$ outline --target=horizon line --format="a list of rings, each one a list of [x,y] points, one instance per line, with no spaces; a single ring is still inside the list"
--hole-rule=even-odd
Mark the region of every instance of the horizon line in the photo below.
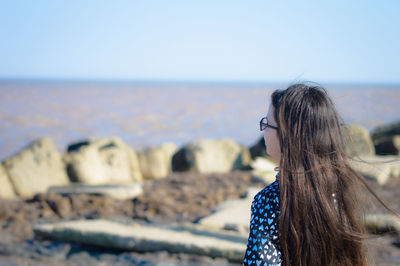
[[[22,77],[0,77],[0,85],[3,83],[14,82],[18,83],[33,82],[47,82],[86,83],[119,83],[123,84],[136,83],[141,83],[142,85],[149,84],[149,85],[154,84],[164,85],[173,84],[192,84],[225,85],[251,85],[274,85],[289,84],[313,82],[313,81],[305,79],[301,80],[289,80],[285,81],[279,80],[259,80],[255,79],[251,80],[241,79],[236,80],[234,79],[195,79],[161,78],[112,78],[68,77],[28,77],[30,76]],[[322,85],[322,84],[334,86],[344,86],[348,85],[355,86],[377,86],[400,87],[400,82],[364,81],[321,81],[315,83]]]

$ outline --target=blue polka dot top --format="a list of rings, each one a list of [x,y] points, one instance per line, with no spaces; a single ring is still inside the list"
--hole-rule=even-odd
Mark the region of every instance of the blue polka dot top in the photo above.
[[[279,197],[280,193],[279,188],[279,174],[277,174],[274,182],[263,189],[255,196],[251,208],[251,212],[250,231],[245,256],[243,262],[244,265],[281,265],[282,260],[281,255],[281,249],[278,235],[279,213]]]

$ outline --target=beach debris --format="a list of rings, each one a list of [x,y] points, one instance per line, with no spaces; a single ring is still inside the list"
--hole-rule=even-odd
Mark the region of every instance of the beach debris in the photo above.
[[[70,183],[67,175],[65,171],[65,165],[60,154],[51,140],[47,138],[43,138],[33,142],[16,154],[4,160],[3,165],[17,195],[23,197],[30,197],[38,193],[46,192],[50,186],[65,185]]]

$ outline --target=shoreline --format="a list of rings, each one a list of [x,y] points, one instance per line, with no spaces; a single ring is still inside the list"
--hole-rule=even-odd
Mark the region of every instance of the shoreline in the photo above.
[[[217,89],[203,85],[192,86],[187,85],[166,87],[161,85],[135,88],[129,86],[121,88],[110,85],[76,86],[76,90],[62,83],[54,87],[50,84],[46,89],[37,84],[24,87],[7,88],[0,85],[0,131],[2,135],[0,142],[0,158],[4,159],[38,137],[47,135],[55,142],[60,151],[70,142],[91,137],[102,138],[112,136],[119,136],[135,150],[160,145],[165,142],[171,141],[179,145],[204,137],[215,138],[228,137],[247,146],[259,138],[258,123],[267,110],[269,95],[275,86],[259,86],[252,85],[241,87],[229,86]],[[376,89],[355,89],[349,88],[331,89],[327,86],[328,93],[332,96],[339,112],[347,124],[361,124],[370,131],[377,126],[394,122],[400,119],[399,114],[400,89],[396,90],[380,88]]]

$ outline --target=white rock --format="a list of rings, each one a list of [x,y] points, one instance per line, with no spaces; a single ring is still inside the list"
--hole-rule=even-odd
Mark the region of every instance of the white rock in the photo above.
[[[124,225],[119,223],[102,220],[84,220],[78,221],[61,222],[53,224],[40,224],[33,227],[34,231],[36,235],[66,241],[71,241],[80,243],[100,246],[108,248],[115,248],[125,250],[133,250],[141,252],[148,252],[161,250],[176,253],[185,253],[216,257],[224,257],[230,260],[239,262],[243,260],[247,238],[236,235],[220,234],[213,232],[189,229],[186,227],[172,226],[163,228],[154,226],[134,224],[135,225]]]
[[[277,167],[276,163],[273,162],[263,157],[256,157],[255,160],[250,163],[251,168],[253,168],[252,172],[251,170],[252,178],[264,183],[266,185],[271,183],[275,181],[277,172],[275,170],[276,166]]]
[[[394,230],[400,233],[400,218],[390,214],[368,214],[370,215],[366,215],[365,222],[368,229],[372,231],[385,231],[389,230],[390,231]]]
[[[68,165],[69,172],[73,179],[81,183],[90,185],[113,184],[119,184],[130,183],[133,181],[142,182],[142,176],[139,169],[139,165],[137,157],[133,150],[128,147],[124,142],[117,137],[95,140],[91,140],[89,144],[80,147],[78,151],[69,152],[64,158]]]
[[[375,155],[375,148],[371,137],[366,128],[360,125],[354,124],[346,128],[343,131],[346,144],[346,151],[349,156],[371,156]]]
[[[385,184],[388,180],[390,178],[398,177],[400,173],[400,157],[396,156],[364,156],[359,158],[363,161],[361,161],[357,158],[351,159],[349,161],[354,170],[358,172],[369,179],[376,180],[378,184]]]
[[[52,141],[46,138],[44,138],[34,142],[26,148],[25,148],[15,155],[7,159],[3,163],[3,165],[17,194],[22,197],[30,197],[38,193],[46,192],[50,186],[65,185],[69,184],[69,180],[65,170],[65,166],[60,155]]]
[[[269,160],[264,157],[256,157],[250,164],[250,165],[254,170],[267,171],[274,171],[274,170],[277,166],[275,163]]]
[[[178,149],[177,144],[170,142],[162,145],[158,147],[153,147],[147,148],[137,153],[139,161],[140,168],[144,179],[148,180],[152,180],[166,177],[171,171],[172,157]]]
[[[14,190],[7,174],[2,164],[0,164],[0,197],[2,198],[6,198],[10,199],[15,197],[16,196]]]
[[[242,167],[250,163],[250,154],[248,149],[236,143],[234,140],[225,138],[223,139],[201,139],[187,144],[179,150],[175,156],[173,163],[174,167],[174,170],[181,171],[188,170],[203,173],[225,173]]]
[[[211,215],[205,217],[198,221],[199,224],[218,228],[223,229],[227,229],[232,228],[238,231],[243,233],[244,235],[248,234],[249,227],[250,223],[251,213],[251,207],[254,196],[262,189],[254,187],[250,187],[247,192],[246,198],[240,199],[230,200],[222,203],[218,205]],[[236,219],[232,219],[233,216]]]

